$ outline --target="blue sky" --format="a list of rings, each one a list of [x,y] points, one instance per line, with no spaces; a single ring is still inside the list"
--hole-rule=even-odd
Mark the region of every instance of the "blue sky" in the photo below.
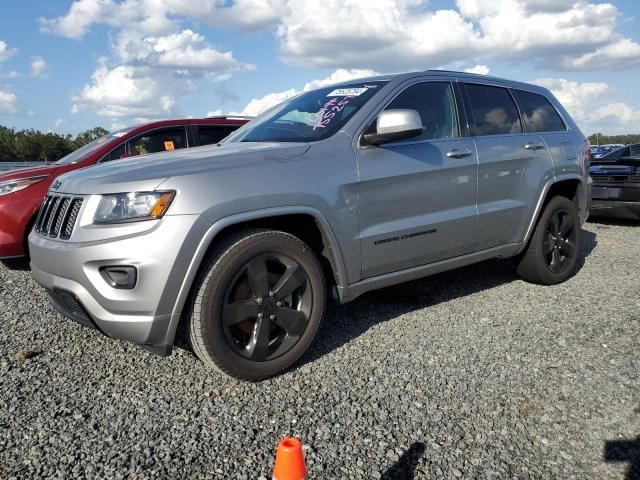
[[[435,68],[468,70],[543,84],[552,90],[572,113],[586,133],[640,133],[640,95],[637,91],[640,63],[639,2],[632,0],[605,2],[578,0],[329,0],[89,0],[66,1],[24,0],[12,3],[0,18],[0,125],[73,133],[99,125],[110,129],[150,119],[223,113],[255,114],[301,90],[367,74]]]

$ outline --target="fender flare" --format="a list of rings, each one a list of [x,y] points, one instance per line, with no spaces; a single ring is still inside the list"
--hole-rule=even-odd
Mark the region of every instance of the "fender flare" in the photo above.
[[[526,231],[521,250],[522,251],[527,245],[535,227],[538,219],[542,212],[542,208],[546,201],[549,192],[552,186],[560,182],[568,180],[576,180],[580,183],[580,187],[584,189],[585,178],[577,173],[566,173],[557,176],[555,175],[546,182],[542,190]]]
[[[306,206],[283,206],[250,211],[225,217],[213,223],[201,239],[195,251],[183,280],[173,307],[170,321],[163,344],[170,346],[174,344],[177,328],[185,305],[198,272],[205,258],[207,252],[219,233],[226,228],[244,222],[278,216],[297,214],[306,214],[312,216],[318,223],[323,238],[327,241],[330,251],[332,267],[336,270],[338,287],[346,286],[346,272],[343,255],[336,237],[326,217],[317,209]]]

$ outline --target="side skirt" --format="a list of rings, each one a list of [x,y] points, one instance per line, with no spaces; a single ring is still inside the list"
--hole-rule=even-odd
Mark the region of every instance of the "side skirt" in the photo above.
[[[457,257],[399,271],[368,278],[344,287],[337,286],[337,291],[340,303],[346,303],[369,291],[417,279],[480,262],[493,258],[502,258],[511,257],[517,254],[523,247],[523,243],[514,243],[491,248]]]

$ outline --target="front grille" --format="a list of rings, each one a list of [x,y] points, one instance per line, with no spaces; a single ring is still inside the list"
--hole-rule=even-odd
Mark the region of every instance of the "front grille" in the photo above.
[[[83,202],[82,198],[58,195],[48,195],[45,199],[38,215],[35,226],[35,231],[41,235],[66,240],[70,238],[77,220],[79,212]]]

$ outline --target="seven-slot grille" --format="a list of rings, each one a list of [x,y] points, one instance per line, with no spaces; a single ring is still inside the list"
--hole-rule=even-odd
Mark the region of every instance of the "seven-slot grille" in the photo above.
[[[66,240],[70,238],[77,220],[80,209],[82,205],[83,199],[69,196],[55,195],[48,195],[43,203],[35,224],[35,231],[44,236]]]

